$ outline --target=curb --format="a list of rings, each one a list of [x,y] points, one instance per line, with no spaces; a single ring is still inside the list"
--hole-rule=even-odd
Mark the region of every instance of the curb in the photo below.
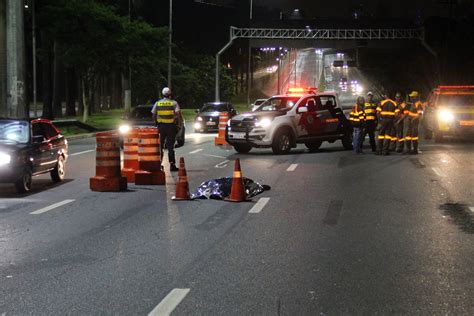
[[[99,131],[91,133],[80,134],[76,135],[68,136],[65,138],[69,141],[78,140],[83,139],[95,137],[97,133],[102,132],[113,132],[117,130],[106,130],[104,131]]]

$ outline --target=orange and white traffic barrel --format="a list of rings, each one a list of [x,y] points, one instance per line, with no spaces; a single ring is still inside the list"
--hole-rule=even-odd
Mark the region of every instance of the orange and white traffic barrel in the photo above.
[[[123,152],[123,166],[121,172],[122,176],[127,178],[128,183],[135,183],[135,172],[139,169],[138,160],[138,149],[139,129],[133,129],[132,131],[124,135],[123,142],[124,149]]]
[[[219,127],[218,135],[219,136],[215,137],[215,145],[219,145],[217,146],[224,145],[230,145],[226,142],[225,137],[225,132],[227,123],[229,119],[229,115],[228,112],[221,112],[219,118],[219,122],[218,129]]]
[[[127,179],[121,176],[120,163],[121,165],[120,151],[119,136],[115,133],[105,132],[96,134],[96,141],[97,145],[96,150],[96,176],[91,178],[90,179],[90,188],[92,191],[107,192],[112,192],[125,191],[127,188]]]
[[[135,184],[140,185],[164,185],[166,182],[166,177],[161,165],[161,157],[159,133],[156,128],[142,129],[139,134],[138,145],[138,169],[135,173]]]

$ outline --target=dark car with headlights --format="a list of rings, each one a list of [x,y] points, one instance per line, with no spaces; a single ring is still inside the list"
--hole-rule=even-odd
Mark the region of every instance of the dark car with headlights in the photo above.
[[[60,182],[64,180],[65,174],[65,165],[68,153],[68,146],[67,141],[57,128],[53,125],[51,121],[42,119],[29,120],[25,120],[2,118],[0,121],[0,183],[14,183],[18,193],[24,193],[30,191],[32,186],[32,176],[46,173],[50,173],[51,177],[54,182]]]
[[[122,135],[127,133],[134,128],[155,127],[155,122],[153,121],[152,112],[153,105],[138,105],[127,115],[123,118],[123,122],[119,127],[119,131]],[[180,147],[184,145],[185,141],[185,122],[183,117],[183,121],[182,128],[178,132],[176,138],[176,147]]]
[[[208,102],[203,105],[200,109],[196,110],[197,114],[194,121],[194,132],[217,132],[219,128],[219,117],[220,113],[224,112],[228,112],[230,117],[234,117],[237,113],[235,109],[231,103],[227,102]]]

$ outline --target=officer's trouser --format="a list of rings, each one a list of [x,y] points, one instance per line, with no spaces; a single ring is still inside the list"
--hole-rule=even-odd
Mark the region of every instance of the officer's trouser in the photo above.
[[[372,151],[376,151],[375,131],[377,126],[377,121],[373,120],[375,121],[367,121],[366,124],[364,131],[364,134],[362,140],[362,146],[366,136],[369,135],[369,141]]]
[[[404,126],[405,124],[403,120],[396,125],[396,136],[397,140],[396,149],[397,152],[402,152],[404,148],[405,142],[405,133]]]
[[[389,152],[389,147],[392,139],[391,134],[393,127],[394,122],[393,118],[383,118],[380,123],[380,128],[378,137],[378,141],[377,152],[380,153],[384,152],[387,153]]]
[[[418,151],[419,133],[419,119],[413,119],[408,122],[408,126],[406,138],[407,151],[411,151],[412,149],[412,144],[413,146],[413,151],[416,152]]]
[[[174,147],[176,139],[177,130],[177,126],[175,124],[163,123],[158,123],[158,127],[160,138],[161,160],[163,160],[164,154],[164,148],[166,147],[168,151],[168,160],[171,165],[176,163]]]

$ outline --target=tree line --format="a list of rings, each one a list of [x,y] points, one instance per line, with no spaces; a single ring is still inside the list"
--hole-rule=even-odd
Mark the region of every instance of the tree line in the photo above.
[[[51,119],[63,116],[63,101],[66,105],[65,115],[69,116],[82,115],[84,120],[92,113],[111,108],[124,108],[123,92],[131,86],[132,94],[132,105],[151,103],[158,99],[161,88],[167,85],[168,49],[168,27],[155,27],[138,16],[131,19],[127,16],[124,1],[98,0],[37,0],[36,7],[37,57],[40,72],[37,80],[41,89],[40,94],[43,104],[43,117]],[[213,55],[203,54],[183,46],[173,45],[172,74],[173,89],[178,100],[183,107],[197,107],[206,101],[212,101],[214,97],[215,61]],[[229,99],[234,91],[232,80],[227,67],[222,66],[221,77],[221,94],[223,99]],[[137,1],[138,11],[147,7],[140,7],[141,1]]]

